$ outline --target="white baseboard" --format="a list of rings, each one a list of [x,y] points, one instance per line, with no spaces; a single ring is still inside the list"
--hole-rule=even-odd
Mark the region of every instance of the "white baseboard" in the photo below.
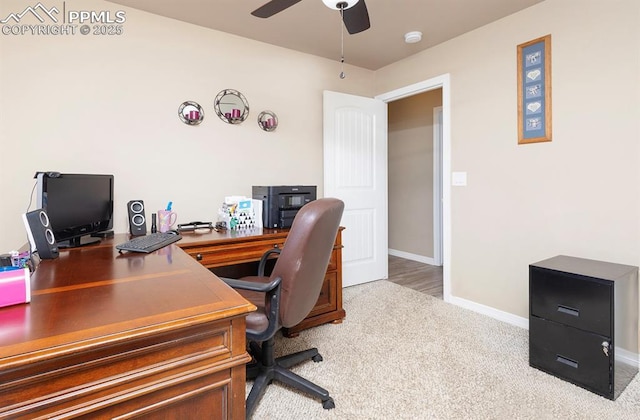
[[[529,322],[528,318],[522,317],[462,298],[451,296],[446,302],[456,305],[507,323],[525,329],[529,330]],[[627,364],[640,366],[640,357],[639,355],[619,347],[615,347],[615,358]],[[431,265],[435,265],[433,258],[423,256],[393,249],[388,250],[389,255],[395,256]]]
[[[474,311],[522,328],[528,329],[529,323],[527,318],[520,317],[494,308],[461,298],[450,295],[450,299],[446,302]],[[395,256],[427,264],[434,265],[434,261],[433,258],[423,256],[406,252],[393,249],[388,249],[389,255]]]
[[[388,249],[388,254],[394,256],[398,257],[431,265],[435,265],[435,262],[433,258],[419,255],[402,251],[392,249]]]
[[[639,355],[635,353],[633,353],[628,350],[626,350],[621,347],[616,347],[616,360],[619,360],[624,363],[628,365],[634,366],[638,366],[640,369],[640,359],[638,359]]]
[[[481,304],[465,299],[453,296],[451,296],[449,302],[453,304],[493,318],[525,329],[529,329],[529,319],[522,317]]]
[[[529,329],[529,319],[522,317],[484,305],[465,299],[453,296],[451,296],[450,303],[493,318],[524,329]],[[640,360],[639,355],[619,347],[615,347],[615,358],[628,365],[640,367]]]
[[[640,367],[640,362],[639,355],[637,354],[616,346],[615,351],[615,359],[632,366],[636,366]]]

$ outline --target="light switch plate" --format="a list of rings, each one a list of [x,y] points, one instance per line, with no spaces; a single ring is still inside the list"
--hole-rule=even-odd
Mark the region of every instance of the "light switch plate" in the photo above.
[[[466,186],[467,184],[467,173],[465,172],[452,172],[452,185],[455,186]]]

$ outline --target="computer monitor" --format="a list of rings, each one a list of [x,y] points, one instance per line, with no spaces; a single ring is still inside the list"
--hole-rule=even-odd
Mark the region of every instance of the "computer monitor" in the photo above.
[[[54,236],[60,248],[84,246],[93,243],[99,242],[101,238],[92,236],[113,228],[114,191],[114,175],[96,174],[63,174],[56,172],[38,172],[36,176],[37,180],[37,207],[45,210],[49,218]]]

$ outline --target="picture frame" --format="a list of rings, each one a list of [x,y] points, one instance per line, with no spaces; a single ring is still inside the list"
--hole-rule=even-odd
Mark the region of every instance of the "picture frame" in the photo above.
[[[552,105],[551,94],[552,90],[551,77],[551,34],[517,45],[517,73],[518,111],[518,144],[525,144],[543,142],[550,142],[552,138]]]

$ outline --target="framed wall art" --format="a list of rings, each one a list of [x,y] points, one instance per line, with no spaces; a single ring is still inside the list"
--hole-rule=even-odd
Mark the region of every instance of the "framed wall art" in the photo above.
[[[547,35],[517,46],[518,119],[518,144],[524,144],[542,142],[548,142],[552,140],[551,85],[551,35]]]

